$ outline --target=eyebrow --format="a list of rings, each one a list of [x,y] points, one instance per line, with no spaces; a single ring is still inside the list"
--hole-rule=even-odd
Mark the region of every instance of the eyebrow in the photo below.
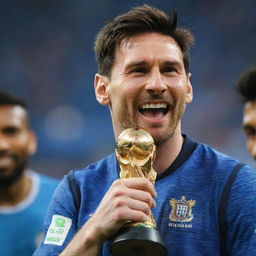
[[[181,63],[177,61],[166,61],[165,60],[164,65],[175,66],[181,66]]]
[[[141,67],[150,66],[149,62],[145,61],[133,61],[129,63],[128,63],[125,68],[126,69],[130,69],[134,67]],[[177,61],[164,61],[162,65],[160,66],[177,66],[181,67],[181,63]]]
[[[130,69],[134,67],[148,66],[148,62],[144,61],[134,61],[129,63],[128,63],[125,68],[126,69]]]

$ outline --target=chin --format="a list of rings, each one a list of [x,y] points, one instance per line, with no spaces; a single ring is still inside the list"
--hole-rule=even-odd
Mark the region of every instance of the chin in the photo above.
[[[169,136],[165,134],[160,133],[158,132],[159,133],[154,132],[150,132],[150,130],[148,130],[151,135],[153,138],[156,146],[158,146],[165,142],[169,139],[170,136]]]
[[[162,131],[164,130],[160,131],[159,130],[157,131],[153,131],[151,134],[154,140],[156,146],[158,146],[166,142],[171,138],[172,138],[175,132],[175,130],[169,130],[168,128],[168,131]]]
[[[8,174],[0,176],[0,185],[2,185],[9,186],[13,184],[18,180],[20,179],[20,178],[23,174],[25,170],[26,163],[25,162],[21,164],[17,166],[16,165],[14,169],[10,169],[8,170]]]

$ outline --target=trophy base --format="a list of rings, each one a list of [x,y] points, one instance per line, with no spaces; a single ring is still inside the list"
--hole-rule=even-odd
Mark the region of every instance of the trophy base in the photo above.
[[[113,256],[167,256],[167,250],[164,245],[164,243],[161,237],[159,232],[154,228],[150,228],[141,226],[132,226],[123,228],[112,238],[111,245],[111,251]]]

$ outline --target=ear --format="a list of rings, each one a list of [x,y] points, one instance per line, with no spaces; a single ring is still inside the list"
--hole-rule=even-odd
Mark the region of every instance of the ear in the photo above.
[[[193,90],[192,86],[190,82],[191,73],[188,73],[187,78],[187,86],[186,84],[187,90],[185,99],[185,103],[188,104],[192,102],[193,98]]]
[[[28,151],[29,155],[33,155],[36,152],[37,148],[37,140],[36,136],[34,132],[30,130],[28,136],[29,136],[28,139]]]
[[[94,86],[96,98],[99,103],[106,106],[107,105],[109,104],[109,97],[107,87],[108,87],[109,79],[105,76],[101,75],[97,73],[95,76],[94,82]]]

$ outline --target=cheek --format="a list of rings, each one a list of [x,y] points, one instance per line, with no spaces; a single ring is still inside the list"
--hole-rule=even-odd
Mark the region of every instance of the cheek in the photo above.
[[[19,138],[13,139],[11,143],[13,150],[20,154],[24,155],[28,154],[29,148],[29,140],[28,136],[20,136]]]
[[[180,78],[176,76],[162,76],[162,81],[166,84],[170,86],[176,85],[174,86],[176,87],[180,87],[183,83],[182,79],[178,79]]]
[[[247,139],[247,149],[250,154],[253,154],[255,146],[256,146],[256,141],[251,139]]]
[[[111,104],[113,108],[122,108],[125,104],[126,106],[126,107],[133,103],[136,99],[137,96],[138,98],[138,90],[135,85],[128,83],[130,84],[121,85],[117,88],[111,92],[111,98],[110,96],[111,102]]]
[[[146,79],[143,77],[138,77],[128,81],[126,82],[128,83],[124,84],[123,85],[122,91],[123,90],[122,94],[125,98],[127,100],[131,99],[132,100],[137,97],[139,93],[143,88],[146,83]]]
[[[168,87],[170,92],[174,97],[179,99],[182,98],[186,100],[187,102],[188,89],[186,83],[184,79],[180,79],[176,78],[172,77],[174,78],[167,78],[166,77],[165,82]]]

